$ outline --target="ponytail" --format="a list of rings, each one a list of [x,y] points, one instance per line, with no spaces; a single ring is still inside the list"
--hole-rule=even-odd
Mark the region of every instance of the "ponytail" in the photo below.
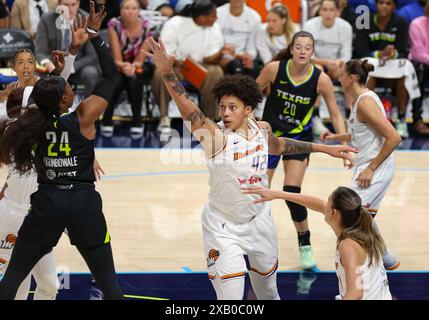
[[[379,233],[373,228],[373,219],[367,209],[363,207],[359,195],[354,190],[344,187],[338,187],[332,194],[332,206],[341,214],[341,221],[344,229],[337,240],[337,249],[342,240],[349,238],[355,241],[367,251],[369,259],[369,267],[375,262],[379,262],[385,247],[384,241]]]
[[[357,75],[358,77],[358,82],[363,86],[365,86],[367,81],[368,75],[370,72],[374,71],[374,66],[367,62],[369,61],[365,59],[363,60],[356,59],[352,59],[345,64],[345,68],[346,72],[350,75]]]
[[[280,50],[272,59],[272,61],[279,61],[288,60],[292,58],[293,57],[291,52],[292,46],[292,44],[289,44],[287,48],[285,49]]]
[[[38,172],[45,169],[43,159],[36,159],[34,152],[35,147],[42,147],[40,144],[46,141],[44,134],[47,127],[51,122],[51,118],[47,114],[42,112],[36,107],[32,105],[13,121],[5,121],[0,124],[0,164],[13,165],[16,171],[22,174],[31,171],[34,167]]]
[[[66,84],[65,80],[60,77],[54,76],[49,76],[36,82],[32,92],[31,97],[35,103],[30,105],[22,111],[21,115],[14,113],[15,118],[11,121],[4,121],[0,123],[0,165],[4,164],[9,165],[13,164],[17,172],[23,174],[30,171],[35,168],[37,172],[42,173],[45,169],[45,165],[43,159],[42,153],[35,153],[36,148],[47,148],[47,141],[45,135],[46,130],[60,117],[61,110],[60,106],[62,98],[65,92]],[[37,158],[35,154],[40,154]]]

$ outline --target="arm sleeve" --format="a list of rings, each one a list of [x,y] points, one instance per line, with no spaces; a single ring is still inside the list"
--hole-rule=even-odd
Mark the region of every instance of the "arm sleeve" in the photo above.
[[[102,40],[100,36],[96,36],[90,40],[97,54],[99,62],[102,72],[102,78],[97,84],[94,89],[92,94],[99,96],[103,98],[109,102],[114,91],[116,85],[118,74],[117,69],[112,56],[108,47],[106,43]]]
[[[76,57],[76,55],[73,55],[69,54],[69,55],[65,57],[65,65],[63,70],[60,75],[60,76],[66,80],[68,80],[69,77],[73,69],[73,65]]]

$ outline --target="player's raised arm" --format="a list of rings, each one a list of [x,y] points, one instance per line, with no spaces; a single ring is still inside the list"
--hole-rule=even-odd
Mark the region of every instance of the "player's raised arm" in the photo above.
[[[157,69],[161,72],[163,79],[168,91],[175,102],[185,123],[191,131],[195,138],[199,140],[207,154],[213,154],[218,150],[223,147],[225,140],[223,133],[216,124],[205,116],[197,105],[189,98],[187,93],[180,81],[173,70],[174,58],[168,54],[160,38],[158,43],[151,37],[148,42],[151,53],[145,51],[145,54],[151,58]]]
[[[118,73],[109,49],[105,43],[98,34],[102,22],[106,16],[106,12],[104,10],[104,5],[97,14],[95,11],[95,5],[93,1],[90,1],[90,14],[86,28],[87,34],[97,54],[102,73],[102,77],[95,87],[91,95],[80,103],[76,110],[79,118],[81,131],[82,134],[89,139],[94,139],[96,130],[94,124],[107,107],[116,86],[116,84]],[[73,33],[82,32],[81,28],[74,28]]]

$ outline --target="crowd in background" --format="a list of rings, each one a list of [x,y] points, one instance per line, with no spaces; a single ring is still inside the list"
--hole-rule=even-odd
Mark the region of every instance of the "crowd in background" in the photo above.
[[[167,109],[170,98],[160,75],[142,51],[147,49],[146,39],[151,36],[161,37],[169,53],[176,57],[175,71],[186,86],[198,93],[201,108],[208,117],[218,121],[218,106],[211,92],[215,84],[226,75],[241,73],[257,78],[263,66],[272,60],[278,53],[287,48],[294,33],[303,30],[311,32],[315,39],[313,63],[327,73],[336,85],[345,62],[353,58],[372,57],[380,71],[376,70],[367,83],[368,88],[382,87],[391,88],[398,110],[394,122],[399,133],[404,137],[409,136],[405,119],[407,106],[411,104],[413,117],[412,130],[419,134],[429,134],[429,129],[422,120],[422,109],[426,83],[429,79],[429,1],[419,0],[395,0],[359,1],[335,0],[309,1],[311,8],[308,21],[292,22],[290,11],[283,1],[275,1],[265,18],[247,4],[245,0],[97,0],[97,5],[105,5],[108,15],[103,24],[104,34],[109,43],[117,68],[121,75],[114,96],[119,97],[122,91],[126,90],[132,113],[131,132],[142,132],[141,112],[144,93],[143,86],[150,86],[161,115],[158,130],[168,134],[171,124]],[[0,29],[22,29],[34,43],[36,61],[50,73],[55,67],[50,54],[52,50],[67,50],[71,41],[70,29],[56,27],[65,14],[58,10],[59,5],[67,6],[69,18],[88,14],[89,0],[22,0],[6,1],[0,0]],[[69,81],[83,86],[83,95],[88,96],[101,74],[94,49],[88,43],[79,50]],[[183,62],[190,57],[208,70],[204,82],[198,88],[187,82],[182,72]],[[112,116],[119,99],[113,99],[103,117],[101,129],[105,135],[113,134]],[[354,7],[360,4],[368,4],[373,11],[366,27],[360,29]],[[153,16],[141,13],[155,10],[159,16],[165,17],[161,25],[154,22]],[[344,96],[347,106],[352,102],[350,97]]]

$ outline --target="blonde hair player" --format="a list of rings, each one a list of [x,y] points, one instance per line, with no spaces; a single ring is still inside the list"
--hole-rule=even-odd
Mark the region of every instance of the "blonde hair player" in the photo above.
[[[222,121],[217,124],[207,119],[198,107],[189,98],[181,83],[173,71],[174,57],[168,55],[161,39],[158,43],[151,37],[148,42],[153,54],[145,53],[152,58],[156,67],[162,74],[166,87],[177,105],[182,116],[195,138],[199,140],[204,150],[209,171],[209,182],[210,188],[209,199],[203,210],[202,219],[204,244],[208,267],[208,273],[214,287],[218,299],[242,299],[244,292],[244,276],[247,270],[244,257],[246,253],[250,264],[250,277],[253,288],[258,299],[279,299],[276,281],[276,271],[278,263],[276,230],[270,205],[264,203],[256,206],[251,203],[256,197],[243,195],[239,186],[268,186],[268,181],[266,173],[268,151],[275,154],[319,152],[324,152],[338,158],[349,158],[347,152],[355,149],[347,146],[325,146],[276,137],[272,134],[270,124],[263,122],[257,122],[252,116],[252,111],[262,99],[262,95],[255,80],[248,76],[237,75],[223,79],[215,86],[213,93],[220,102],[220,114]]]
[[[367,60],[350,60],[345,66],[339,79],[344,90],[352,95],[353,101],[349,120],[351,133],[340,135],[329,133],[325,134],[325,139],[351,142],[359,151],[354,161],[354,170],[350,187],[358,193],[365,207],[375,216],[386,193],[393,179],[395,168],[393,152],[401,141],[401,137],[387,119],[383,105],[376,93],[366,88],[368,73],[374,70],[374,66],[367,63]],[[383,254],[384,267],[388,270],[393,270],[399,267],[400,261],[386,248]],[[374,221],[374,228],[378,228]]]
[[[387,275],[381,258],[384,247],[384,241],[378,232],[373,228],[371,216],[363,206],[359,195],[352,189],[345,187],[338,187],[329,197],[327,202],[318,198],[301,194],[263,189],[243,189],[243,194],[261,196],[261,198],[254,201],[255,205],[275,199],[280,199],[294,202],[325,215],[325,221],[331,226],[337,237],[336,255],[335,262],[340,294],[336,299],[341,300],[392,300],[388,282]]]

